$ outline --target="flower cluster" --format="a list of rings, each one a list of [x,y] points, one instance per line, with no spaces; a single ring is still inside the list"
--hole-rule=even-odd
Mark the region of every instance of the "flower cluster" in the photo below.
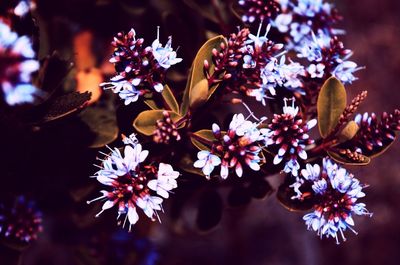
[[[332,4],[324,2],[323,0],[300,0],[296,1],[291,0],[287,1],[281,1],[282,8],[283,12],[278,15],[272,23],[280,32],[285,33],[289,32],[288,41],[290,44],[295,46],[309,40],[312,32],[321,32],[325,35],[329,36],[343,33],[343,31],[333,28],[335,24],[340,18]]]
[[[38,233],[42,231],[42,216],[41,212],[36,209],[34,204],[32,201],[28,201],[24,196],[18,196],[13,205],[1,205],[0,210],[0,235],[11,239],[16,240],[22,243],[27,243],[33,240],[37,239]]]
[[[355,147],[355,151],[359,152],[365,155],[371,155],[380,151],[394,141],[396,135],[396,131],[400,131],[400,110],[397,109],[391,113],[387,113],[385,112],[381,115],[381,119],[379,121],[375,113],[370,114],[366,113],[362,114],[364,115],[358,114],[355,118],[355,122],[359,125],[360,129],[348,145]]]
[[[330,76],[334,76],[344,83],[351,83],[357,79],[353,74],[355,72],[363,68],[362,67],[358,67],[356,63],[348,60],[351,56],[353,54],[351,50],[345,48],[342,42],[335,36],[331,38],[319,33],[318,35],[312,34],[312,39],[301,46],[296,48],[298,52],[297,56],[300,58],[306,58],[310,63],[307,69],[308,76],[313,79],[317,78],[321,79],[325,79]]]
[[[298,176],[298,170],[301,168],[297,158],[307,159],[307,154],[305,150],[305,146],[313,143],[313,140],[309,139],[308,131],[316,125],[316,120],[314,119],[307,122],[303,121],[300,113],[298,107],[294,107],[294,99],[292,99],[292,106],[288,106],[287,103],[288,99],[284,98],[285,105],[283,109],[283,114],[274,114],[274,117],[268,125],[269,132],[268,133],[268,137],[265,144],[271,148],[278,149],[273,161],[274,164],[280,164],[283,160],[285,163],[284,172],[289,173],[296,177]]]
[[[260,165],[263,161],[260,156],[261,147],[260,146],[265,138],[266,129],[257,129],[258,124],[245,119],[243,114],[235,114],[230,123],[228,131],[223,133],[218,125],[214,123],[212,127],[212,131],[215,139],[212,143],[211,151],[203,150],[197,153],[198,160],[194,163],[194,167],[201,168],[204,174],[209,177],[214,169],[215,166],[221,165],[220,175],[224,180],[229,176],[229,168],[234,168],[237,176],[240,177],[243,175],[243,164],[255,171],[260,170]]]
[[[221,72],[225,72],[223,79],[226,91],[236,93],[241,92],[248,96],[253,97],[264,105],[266,104],[265,100],[271,96],[276,95],[276,87],[285,87],[289,89],[296,89],[302,86],[299,76],[304,75],[304,68],[298,63],[294,62],[289,58],[289,63],[286,62],[285,51],[282,51],[283,44],[275,43],[267,38],[271,26],[268,25],[264,35],[261,35],[262,22],[256,35],[251,34],[248,29],[241,29],[238,34],[231,34],[227,44],[221,44],[221,50],[218,52],[215,48],[213,51],[214,75],[206,74],[210,84],[211,82],[220,80],[214,80]],[[208,74],[209,65],[206,60],[205,66],[205,70]]]
[[[275,0],[239,0],[238,3],[241,6],[244,13],[242,17],[243,22],[248,23],[260,22],[275,18],[280,11],[280,7],[279,3]]]
[[[156,129],[153,134],[153,141],[157,143],[163,143],[168,144],[172,141],[178,141],[182,138],[181,137],[178,131],[177,125],[172,119],[168,111],[164,111],[163,114],[163,119],[156,122]]]
[[[345,240],[344,232],[348,229],[356,233],[356,231],[352,228],[354,225],[353,215],[364,215],[371,216],[367,209],[365,204],[356,201],[365,196],[363,190],[366,186],[361,184],[354,176],[338,165],[327,158],[323,159],[322,168],[317,164],[313,165],[307,164],[305,169],[301,170],[302,179],[302,183],[300,187],[308,185],[311,186],[315,203],[313,212],[306,214],[303,218],[308,228],[314,230],[322,238],[323,236],[335,238],[339,245],[339,235]],[[297,190],[300,199],[311,195],[304,193],[303,195],[298,188]]]
[[[38,96],[40,91],[33,85],[31,83],[31,75],[39,69],[39,62],[35,59],[35,53],[32,47],[31,40],[26,36],[19,36],[11,30],[9,26],[0,20],[0,86],[5,100],[8,105],[14,105],[34,102],[36,96]]]
[[[108,81],[100,85],[105,89],[111,89],[114,93],[118,93],[121,99],[125,99],[125,106],[138,100],[139,96],[152,92],[153,88],[157,92],[162,92],[166,71],[169,67],[182,61],[182,58],[176,58],[177,54],[172,48],[172,39],[170,36],[164,48],[161,44],[158,37],[153,42],[151,46],[143,47],[144,39],[140,38],[136,39],[136,32],[132,29],[126,34],[119,32],[112,43],[115,49],[110,62],[114,64],[117,74]]]
[[[87,202],[90,203],[99,200],[105,201],[100,212],[95,217],[99,216],[102,212],[115,206],[118,206],[118,220],[123,214],[125,217],[122,226],[124,227],[127,221],[129,222],[129,230],[138,221],[139,216],[136,210],[138,206],[152,220],[159,219],[158,211],[162,210],[162,206],[163,198],[169,198],[169,193],[178,186],[176,180],[179,176],[179,172],[175,171],[170,164],[163,163],[159,163],[158,166],[153,162],[149,163],[144,163],[149,153],[147,150],[143,150],[141,145],[134,136],[124,139],[125,146],[122,153],[118,148],[110,149],[111,154],[105,154],[105,158],[102,162],[100,169],[94,176],[100,183],[109,187],[109,190],[101,190],[102,196]]]

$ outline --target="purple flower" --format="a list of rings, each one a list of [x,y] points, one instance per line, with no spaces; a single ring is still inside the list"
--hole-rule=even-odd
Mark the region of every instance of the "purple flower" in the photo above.
[[[30,39],[26,36],[19,36],[14,32],[12,32],[9,26],[1,21],[0,22],[0,87],[5,99],[6,103],[10,105],[15,105],[34,102],[35,98],[41,94],[37,88],[31,84],[31,75],[39,69],[39,62],[34,59],[35,55]]]
[[[365,207],[365,203],[357,203],[357,200],[365,196],[363,191],[364,185],[360,184],[359,180],[357,179],[345,169],[339,166],[328,158],[324,158],[322,165],[322,169],[317,165],[313,165],[307,164],[306,168],[301,171],[302,175],[305,180],[303,183],[307,183],[311,184],[315,199],[314,211],[303,216],[303,218],[309,230],[316,231],[320,237],[331,237],[336,239],[337,244],[339,244],[339,235],[345,241],[344,232],[348,229],[355,233],[353,215],[363,215],[372,216]]]
[[[177,187],[176,179],[179,175],[179,172],[173,170],[172,166],[160,162],[158,170],[154,163],[148,164],[144,163],[149,153],[148,151],[142,149],[142,145],[138,143],[135,135],[128,138],[124,138],[125,146],[122,154],[118,148],[110,149],[111,153],[106,155],[99,170],[94,176],[99,182],[108,187],[108,190],[101,190],[102,196],[87,202],[91,203],[100,199],[105,201],[100,212],[95,216],[97,217],[104,211],[114,206],[118,207],[118,220],[123,214],[125,217],[122,226],[129,222],[129,231],[139,218],[137,211],[137,206],[152,220],[159,219],[157,211],[162,210],[161,204],[163,199],[155,195],[157,194],[165,198],[169,197],[168,192]]]
[[[316,125],[316,121],[315,118],[305,123],[298,112],[299,108],[294,106],[294,99],[292,99],[292,106],[287,105],[287,99],[285,99],[285,105],[283,108],[283,114],[274,114],[274,117],[268,126],[270,132],[265,144],[271,148],[277,148],[278,150],[274,158],[273,162],[275,165],[279,164],[283,161],[285,161],[285,165],[283,171],[287,173],[290,173],[297,178],[300,166],[297,160],[299,158],[304,160],[307,159],[307,154],[305,150],[305,146],[311,144],[313,141],[309,139],[308,131]]]
[[[2,236],[16,240],[26,243],[37,239],[38,233],[43,230],[42,225],[42,216],[41,212],[37,210],[33,202],[28,200],[22,196],[18,196],[14,203],[7,205],[0,205],[0,236]]]

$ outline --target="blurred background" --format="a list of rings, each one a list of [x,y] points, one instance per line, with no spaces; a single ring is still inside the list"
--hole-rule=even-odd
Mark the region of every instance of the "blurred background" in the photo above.
[[[197,265],[204,264],[261,265],[374,264],[397,265],[400,261],[400,146],[398,141],[383,155],[376,158],[366,167],[347,167],[363,182],[370,184],[364,201],[374,216],[355,218],[357,235],[347,232],[348,241],[337,246],[333,240],[321,240],[312,232],[307,231],[300,213],[291,213],[279,205],[273,194],[262,200],[253,200],[245,206],[224,209],[220,224],[208,232],[198,231],[194,226],[196,195],[184,207],[182,216],[177,220],[167,214],[162,215],[162,224],[148,222],[143,218],[130,233],[117,226],[114,213],[108,212],[94,220],[94,215],[99,211],[100,205],[86,205],[85,201],[97,195],[98,186],[88,177],[96,171],[94,165],[98,149],[88,149],[72,116],[65,120],[52,122],[32,133],[4,128],[1,146],[9,152],[3,155],[1,193],[7,193],[9,189],[33,196],[43,213],[43,234],[24,250],[20,265],[95,265],[112,264],[131,265],[136,264]],[[156,26],[161,25],[161,39],[165,41],[169,35],[173,35],[173,47],[179,47],[178,54],[184,59],[170,74],[169,78],[179,87],[184,87],[185,69],[189,68],[197,50],[205,40],[216,32],[226,34],[234,30],[241,22],[233,17],[226,18],[232,23],[220,28],[212,3],[222,3],[218,8],[228,8],[230,1],[184,0],[57,0],[38,0],[35,14],[40,30],[41,45],[39,49],[40,58],[56,49],[64,58],[76,61],[69,86],[89,90],[97,97],[101,97],[97,85],[104,76],[111,75],[115,69],[107,61],[112,51],[110,44],[114,33],[132,28],[149,43],[156,37]],[[379,113],[399,108],[400,96],[400,2],[393,0],[373,0],[353,1],[337,0],[333,1],[344,18],[339,27],[345,29],[344,45],[354,51],[353,60],[366,69],[356,73],[359,79],[347,89],[350,99],[363,90],[368,90],[368,97],[359,110]],[[121,131],[127,134],[132,130],[130,124],[121,119],[117,121]],[[269,178],[272,187],[278,186],[279,176]],[[117,110],[120,118],[133,110],[129,107],[123,111]],[[166,213],[175,211],[167,204]],[[0,264],[9,265],[6,260],[0,260]]]

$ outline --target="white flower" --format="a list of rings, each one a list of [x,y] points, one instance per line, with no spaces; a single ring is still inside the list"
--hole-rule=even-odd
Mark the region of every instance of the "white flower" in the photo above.
[[[293,18],[291,14],[279,14],[276,18],[274,22],[274,26],[277,27],[278,30],[283,33],[287,32],[289,30],[289,26],[291,23]]]
[[[293,38],[294,43],[298,43],[311,32],[311,28],[310,26],[306,24],[292,23],[290,26],[291,29],[290,34]]]
[[[260,23],[259,26],[258,30],[257,35],[249,34],[249,40],[248,40],[244,43],[249,44],[254,43],[254,45],[256,48],[256,49],[260,47],[265,43],[269,41],[268,40],[267,36],[270,30],[271,26],[270,24],[267,25],[265,34],[262,36],[260,36],[261,33],[262,23]]]
[[[307,164],[306,167],[306,169],[302,169],[301,171],[301,175],[307,180],[314,181],[319,178],[320,174],[320,166],[317,164],[316,163],[313,167],[311,164]]]
[[[355,72],[361,69],[363,69],[363,67],[357,67],[357,63],[350,61],[343,61],[342,63],[338,64],[332,73],[335,76],[341,81],[344,83],[350,83],[350,84],[357,79],[353,74]]]
[[[286,87],[297,88],[302,86],[302,83],[298,77],[300,75],[304,75],[304,67],[298,63],[293,62],[289,59],[290,63],[288,64],[285,63],[286,59],[287,58],[283,55],[280,60],[280,63],[275,66],[275,68],[281,78],[279,85],[283,85]],[[284,82],[284,84],[280,83]]]
[[[119,94],[120,98],[124,100],[124,104],[127,105],[138,100],[141,93],[135,87],[133,83],[137,84],[137,80],[134,80],[131,82],[119,78],[123,78],[120,76],[116,76],[112,78],[111,77],[111,81],[102,83],[99,85],[105,90],[110,89],[115,93]]]
[[[163,199],[159,197],[155,196],[145,195],[143,198],[139,197],[136,202],[137,206],[141,208],[148,217],[152,219],[155,217],[160,221],[157,211],[163,210],[161,205],[163,201]]]
[[[34,58],[35,54],[31,40],[26,36],[19,36],[14,32],[12,32],[9,26],[1,21],[0,22],[0,60],[6,62],[0,74],[0,89],[2,89],[7,104],[14,105],[34,102],[35,98],[44,93],[31,84],[31,74],[39,69],[39,62]]]
[[[289,114],[294,117],[298,114],[299,109],[297,105],[295,108],[294,102],[295,104],[295,100],[296,99],[292,98],[292,105],[290,106],[287,105],[287,101],[289,101],[289,99],[288,98],[284,98],[284,102],[283,113],[285,114]]]
[[[153,190],[157,192],[157,194],[165,198],[169,198],[169,191],[173,189],[177,188],[177,182],[176,180],[179,176],[179,172],[173,170],[172,166],[168,164],[160,163],[158,173],[158,178],[155,180],[150,180],[148,183],[148,187]]]
[[[198,159],[199,160],[195,161],[193,166],[196,168],[201,168],[205,176],[209,177],[212,172],[213,171],[215,166],[217,166],[221,164],[221,160],[218,156],[214,155],[208,151],[202,150],[203,151],[199,151],[197,155]]]
[[[30,103],[34,102],[35,98],[36,95],[40,95],[41,94],[39,90],[34,86],[30,84],[20,84],[14,87],[9,83],[7,82],[1,84],[5,95],[5,100],[9,106],[25,103]]]
[[[338,245],[340,236],[345,240],[344,232],[348,229],[356,233],[352,227],[354,224],[353,215],[372,215],[365,207],[365,203],[355,203],[358,199],[365,196],[362,190],[365,186],[361,185],[359,181],[350,174],[346,170],[335,163],[328,158],[324,158],[322,165],[322,169],[317,165],[313,165],[307,164],[306,170],[302,169],[302,174],[305,180],[311,185],[314,192],[318,199],[313,212],[305,215],[303,218],[308,228],[316,231],[318,235],[335,238]]]
[[[125,145],[130,145],[134,146],[138,144],[139,143],[135,133],[133,133],[127,137],[124,135],[122,135],[122,140]]]
[[[253,131],[257,126],[258,125],[254,123],[246,119],[245,119],[243,114],[239,113],[240,114],[235,114],[232,118],[232,119],[229,125],[229,129],[235,131],[236,135],[238,136],[242,136],[247,133]]]
[[[310,64],[307,70],[308,72],[311,76],[311,78],[322,78],[324,75],[325,65],[323,63],[320,63],[316,64]]]
[[[298,175],[298,171],[300,168],[300,166],[297,160],[298,159],[291,159],[286,162],[286,163],[283,170],[286,173],[290,173],[295,177],[299,176]],[[274,161],[275,163],[275,158]]]
[[[182,58],[176,58],[177,55],[175,51],[174,52],[171,46],[172,44],[172,37],[170,36],[164,48],[161,44],[158,38],[152,42],[152,49],[154,57],[162,68],[168,69],[171,66],[176,64],[182,61]]]

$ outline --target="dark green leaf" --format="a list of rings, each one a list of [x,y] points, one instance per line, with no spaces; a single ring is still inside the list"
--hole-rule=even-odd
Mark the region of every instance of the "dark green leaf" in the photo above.
[[[149,136],[153,135],[154,132],[156,128],[156,124],[157,120],[159,120],[163,119],[163,111],[165,110],[148,110],[140,113],[134,121],[133,124],[134,128],[139,132],[145,135]],[[170,115],[172,120],[175,122],[181,118],[182,117],[178,114],[174,112],[170,111],[168,111]]]
[[[210,146],[208,146],[203,142],[195,138],[198,137],[199,137],[205,140],[206,141],[212,142],[212,141],[216,140],[212,131],[210,130],[201,130],[194,133],[192,133],[197,137],[193,137],[192,135],[191,140],[194,146],[198,148],[200,150],[210,150]]]
[[[179,167],[185,171],[189,173],[199,175],[203,177],[204,177],[204,175],[201,170],[201,169],[193,167],[194,162],[190,157],[189,155],[185,155],[180,161],[179,163]]]
[[[204,74],[204,61],[207,60],[210,64],[210,74],[214,73],[213,72],[212,57],[212,51],[215,47],[215,49],[220,50],[221,43],[227,44],[225,38],[221,35],[209,40],[200,48],[192,64],[191,73],[189,77],[187,86],[185,90],[181,107],[181,114],[184,115],[187,113],[189,107],[191,91],[195,86],[199,82],[206,78]]]
[[[107,108],[95,107],[96,106],[91,106],[82,111],[79,115],[81,119],[89,128],[91,132],[93,132],[94,137],[89,145],[89,146],[93,148],[97,148],[102,147],[114,141],[118,136],[119,130],[117,122],[116,115],[114,111]]]
[[[177,101],[173,93],[169,87],[168,85],[165,85],[163,90],[162,93],[162,97],[163,97],[165,101],[173,112],[179,113],[179,106]]]
[[[83,93],[76,92],[72,92],[67,94],[60,96],[54,99],[50,100],[44,104],[40,105],[41,113],[44,113],[42,117],[38,117],[40,122],[47,122],[58,119],[73,113],[85,107],[87,102],[89,101],[91,96],[89,92]]]

